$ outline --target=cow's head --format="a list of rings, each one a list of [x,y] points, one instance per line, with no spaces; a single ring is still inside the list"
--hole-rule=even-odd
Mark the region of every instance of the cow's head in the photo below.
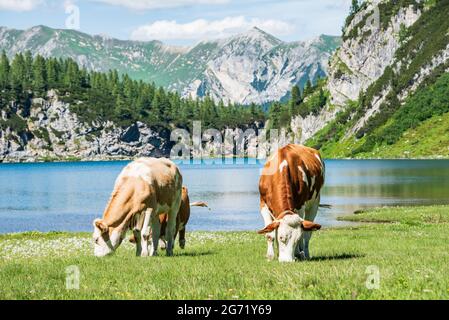
[[[302,219],[300,216],[292,212],[290,213],[283,213],[274,221],[258,232],[260,234],[270,233],[277,230],[277,238],[279,246],[279,262],[291,262],[295,260],[295,251],[304,231],[315,231],[320,229],[321,225]]]
[[[123,238],[122,234],[119,230],[109,227],[103,219],[95,219],[93,222],[94,230],[93,234],[94,248],[94,256],[101,257],[112,254],[115,250],[120,244]]]

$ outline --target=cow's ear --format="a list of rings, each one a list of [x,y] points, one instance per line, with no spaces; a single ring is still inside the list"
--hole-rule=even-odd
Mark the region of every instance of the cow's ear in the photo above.
[[[263,229],[258,231],[258,234],[263,234],[271,232],[275,230],[279,227],[280,223],[279,221],[276,221],[268,225]]]
[[[100,230],[102,234],[108,232],[109,228],[105,222],[101,219],[95,219],[94,222],[94,227],[96,227]]]
[[[302,229],[306,231],[313,231],[320,230],[322,225],[314,223],[306,220],[303,220],[301,224]]]

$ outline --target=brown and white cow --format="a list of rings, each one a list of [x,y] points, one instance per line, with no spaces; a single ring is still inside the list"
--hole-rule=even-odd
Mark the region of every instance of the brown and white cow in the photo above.
[[[159,241],[160,229],[159,214],[167,213],[167,224],[166,237],[168,241],[167,246],[167,255],[172,255],[177,217],[181,201],[182,185],[182,177],[176,165],[170,160],[163,158],[159,159],[153,158],[140,158],[126,165],[116,180],[113,192],[101,219],[95,219],[93,223],[94,227],[93,235],[95,256],[103,256],[113,253],[121,243],[126,234],[126,230],[132,230],[136,241],[136,256],[148,256],[150,229],[154,230],[152,236],[151,255],[157,255],[157,245]]]
[[[313,223],[319,207],[321,189],[324,183],[325,167],[318,151],[304,146],[290,144],[278,150],[267,162],[263,168],[259,183],[261,213],[266,227],[258,232],[266,235],[268,243],[267,258],[271,260],[274,258],[274,242],[275,238],[279,248],[279,261],[284,262],[294,261],[295,258],[310,259],[309,242],[313,231],[320,229],[321,225]]]
[[[196,206],[197,207],[208,207],[207,203],[202,201],[190,203],[187,187],[183,186],[182,191],[181,203],[177,217],[175,232],[175,240],[179,231],[179,244],[182,250],[183,248],[184,250],[186,241],[185,239],[186,227],[190,217],[190,207]],[[160,239],[159,245],[162,249],[166,249],[166,241],[165,237],[168,219],[168,215],[164,213],[158,216],[161,224]],[[129,239],[130,242],[135,243],[135,239],[133,235]]]
[[[179,245],[181,249],[185,248],[186,239],[185,241],[186,226],[189,220],[190,216],[190,207],[196,206],[197,207],[207,207],[206,203],[201,201],[197,202],[190,203],[190,200],[188,194],[188,189],[183,185],[182,192],[181,205],[178,213],[176,226],[175,239],[179,230]],[[168,219],[167,215],[160,215],[161,225],[161,234],[160,238],[164,241],[164,246],[166,241],[165,237]]]

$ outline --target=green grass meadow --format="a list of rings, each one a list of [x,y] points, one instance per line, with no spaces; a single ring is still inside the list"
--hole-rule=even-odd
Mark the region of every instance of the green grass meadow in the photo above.
[[[126,241],[112,257],[98,258],[93,256],[90,233],[30,233],[0,235],[0,299],[449,299],[449,206],[432,206],[426,207],[377,209],[343,218],[360,223],[350,227],[324,229],[315,233],[311,241],[312,261],[283,264],[276,262],[269,262],[265,259],[266,243],[263,237],[253,232],[192,232],[187,234],[187,245],[185,251],[176,247],[174,257],[157,257],[139,258],[134,256],[134,247]],[[66,285],[66,269],[70,266],[77,266],[80,272],[79,289],[67,290]],[[367,288],[367,282],[373,274],[373,270],[379,270],[379,288]]]

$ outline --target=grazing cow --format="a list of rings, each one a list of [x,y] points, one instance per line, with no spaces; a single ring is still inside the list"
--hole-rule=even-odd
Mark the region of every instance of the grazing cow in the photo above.
[[[179,232],[179,244],[182,250],[183,248],[184,250],[186,241],[185,238],[186,224],[188,223],[190,216],[190,207],[194,206],[201,207],[208,207],[207,203],[201,201],[191,203],[188,194],[188,189],[183,185],[182,192],[181,203],[177,217],[175,232],[175,240],[178,232]],[[162,250],[166,248],[166,242],[165,237],[168,218],[167,214],[163,214],[159,215],[159,219],[161,224],[160,239],[159,244]],[[134,243],[135,241],[133,234],[128,241]]]
[[[261,234],[265,234],[268,242],[267,257],[271,261],[274,257],[274,248],[273,239],[277,241],[279,249],[279,262],[292,262],[295,258],[310,259],[309,244],[312,232],[321,228],[319,224],[313,223],[319,207],[321,189],[324,183],[325,166],[318,151],[304,146],[290,144],[280,149],[268,160],[263,169],[259,184],[261,213],[266,227],[258,232]]]
[[[182,177],[176,165],[168,159],[140,158],[127,165],[122,171],[116,180],[114,190],[101,219],[95,219],[93,223],[94,227],[93,235],[95,256],[103,256],[113,253],[121,243],[126,234],[126,230],[132,230],[136,241],[136,256],[148,256],[150,228],[157,231],[152,233],[152,243],[156,244],[151,247],[150,255],[157,255],[157,245],[159,240],[160,228],[159,214],[167,213],[167,220],[166,237],[168,241],[167,246],[167,256],[173,255],[174,237],[178,211],[181,203],[182,183]]]
[[[188,194],[188,189],[183,185],[182,192],[181,205],[178,213],[175,234],[175,239],[179,230],[179,247],[184,250],[186,241],[185,238],[186,226],[189,220],[190,216],[190,207],[194,206],[201,207],[207,207],[206,203],[201,201],[197,202],[190,203],[190,200]],[[165,236],[168,219],[167,215],[160,215],[161,225],[161,233],[160,237],[164,243],[161,247],[165,246]]]

